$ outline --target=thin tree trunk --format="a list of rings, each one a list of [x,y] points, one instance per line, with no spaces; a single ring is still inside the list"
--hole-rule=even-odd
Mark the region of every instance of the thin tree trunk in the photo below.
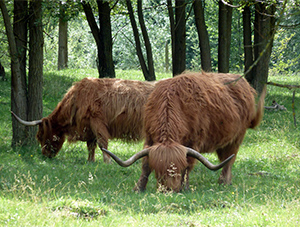
[[[205,23],[204,15],[204,11],[201,0],[195,0],[193,7],[194,9],[195,19],[195,23],[197,28],[199,43],[200,52],[201,60],[201,66],[204,71],[208,72],[212,70],[211,61],[210,47],[208,34],[207,29]]]
[[[22,81],[22,74],[20,68],[20,63],[18,57],[16,44],[12,26],[10,20],[10,19],[4,0],[0,0],[0,6],[3,17],[4,22],[9,45],[9,50],[11,58],[11,69],[12,73],[11,80],[11,109],[19,116],[24,119],[28,118],[27,117],[27,108],[26,89],[26,85]],[[24,144],[26,137],[26,131],[25,126],[19,123],[12,117],[12,126],[13,130],[12,141],[12,145],[13,147]]]
[[[142,9],[142,0],[138,0],[137,2],[138,10],[138,16],[141,29],[145,45],[147,57],[148,69],[148,77],[146,78],[145,79],[149,81],[153,81],[156,80],[154,66],[152,51],[151,45],[147,31],[144,20]]]
[[[90,4],[85,1],[83,1],[81,2],[86,16],[87,20],[93,36],[95,40],[97,46],[101,45],[100,44],[100,39],[99,30],[100,30],[97,24],[91,7]]]
[[[27,32],[28,32],[27,28],[28,20],[28,2],[26,1],[19,1],[15,0],[14,3],[14,7],[13,14],[14,12],[13,23],[13,31],[15,38],[16,46],[18,54],[18,56],[20,64],[20,69],[22,76],[22,82],[27,88],[26,77],[26,61],[27,47],[28,37]]]
[[[85,1],[81,1],[88,23],[97,46],[98,56],[98,62],[97,60],[99,76],[100,78],[107,77],[111,77],[111,78],[115,77],[115,71],[112,54],[112,43],[111,26],[110,13],[109,2],[101,0],[97,0],[98,7],[99,19],[100,29],[98,26],[96,21],[91,7],[89,3]]]
[[[42,93],[43,89],[43,46],[44,42],[43,38],[42,15],[42,0],[31,0],[30,5],[29,12],[30,16],[29,23],[29,65],[28,88],[28,120],[42,119],[43,107]],[[37,129],[36,127],[28,127],[29,142],[32,144],[36,143],[35,137]]]
[[[165,43],[165,72],[169,72],[169,64],[170,66],[169,61],[169,50],[168,45],[169,47],[169,43],[167,40]]]
[[[255,21],[254,26],[255,30],[254,37],[254,47],[255,45],[254,51],[255,59],[258,59],[262,54],[263,56],[258,62],[255,67],[255,76],[253,81],[253,85],[257,92],[261,93],[266,82],[268,78],[268,72],[270,59],[273,43],[273,36],[275,24],[275,20],[274,15],[276,7],[274,4],[269,6],[263,3],[257,3],[255,6]]]
[[[149,77],[148,75],[149,75],[148,69],[144,58],[142,53],[141,44],[140,42],[138,30],[136,22],[134,18],[133,9],[130,0],[126,0],[127,7],[130,19],[130,20],[132,27],[135,40],[136,48],[137,53],[138,57],[145,79]]]
[[[226,51],[227,55],[228,67],[228,71],[229,73],[230,65],[230,50],[231,42],[231,38],[232,28],[231,30],[232,24],[232,12],[233,8],[229,6],[226,6],[227,10],[227,30],[226,34],[227,36],[226,41],[227,39],[227,46],[226,44],[227,49]],[[230,3],[233,1],[229,0],[229,4]]]
[[[249,6],[245,6],[243,12],[243,27],[244,47],[244,63],[245,69],[244,67],[244,72],[247,72],[252,64],[254,63],[254,61],[252,41],[251,20],[251,11]],[[254,75],[253,74],[253,70],[250,71],[250,72],[245,75],[245,77],[250,84],[252,84]]]
[[[232,12],[232,8],[228,6],[224,5],[223,1],[219,1],[219,31],[218,52],[218,71],[224,73],[228,73],[229,71],[229,62],[230,54],[231,32]]]
[[[0,78],[1,80],[5,80],[5,70],[0,61]]]
[[[99,32],[100,40],[100,44],[98,48],[99,71],[100,77],[105,77],[114,78],[115,76],[115,70],[113,60],[112,48],[113,48],[112,40],[111,21],[110,16],[110,12],[111,10],[109,5],[109,1],[103,0],[97,0],[99,16],[99,20],[100,28]]]
[[[175,57],[173,54],[173,76],[175,76],[182,73],[186,68],[186,26],[185,13],[185,9],[186,5],[184,0],[175,0],[175,25],[174,44]]]
[[[168,12],[170,23],[171,42],[172,52],[172,72],[173,70],[173,60],[175,57],[175,37],[174,39],[175,35],[175,22],[173,8],[172,4],[172,0],[167,0],[167,6]]]
[[[68,67],[67,64],[68,66],[68,22],[66,18],[66,14],[65,9],[61,2],[60,1],[60,6],[59,25],[59,35],[58,54],[58,70],[64,69]]]

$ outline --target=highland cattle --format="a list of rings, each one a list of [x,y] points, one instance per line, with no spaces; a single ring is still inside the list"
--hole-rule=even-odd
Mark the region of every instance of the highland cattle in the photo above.
[[[34,126],[38,125],[37,139],[41,146],[42,150],[42,154],[50,158],[55,157],[61,148],[67,137],[69,142],[82,141],[86,141],[89,153],[88,161],[95,161],[95,150],[98,144],[99,149],[107,148],[109,139],[117,138],[127,141],[135,141],[143,139],[143,134],[142,134],[144,106],[148,96],[152,91],[154,87],[154,82],[145,82],[132,80],[112,79],[84,78],[72,86],[64,96],[50,115],[39,120],[33,121],[27,121],[20,119],[17,115],[12,112],[13,116],[21,123],[28,126]],[[103,151],[103,156],[104,162],[110,162],[110,157]]]
[[[119,165],[126,167],[143,157],[141,175],[134,189],[138,191],[144,191],[150,174],[154,170],[158,185],[168,190],[179,191],[184,188],[189,188],[189,173],[193,168],[197,159],[210,169],[214,171],[223,167],[219,180],[220,184],[231,184],[232,175],[231,170],[247,129],[256,127],[262,119],[265,93],[265,88],[258,101],[256,92],[245,79],[233,74],[209,73],[195,73],[189,72],[175,77],[157,82],[155,88],[148,98],[145,108],[145,118],[144,122],[145,138],[144,150],[137,153],[125,162],[109,151],[105,150]],[[210,153],[215,151],[221,164],[214,166],[199,153]]]

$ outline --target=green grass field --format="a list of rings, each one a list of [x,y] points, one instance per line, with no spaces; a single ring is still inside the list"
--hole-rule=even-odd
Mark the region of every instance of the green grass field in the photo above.
[[[261,125],[255,130],[248,130],[233,169],[233,181],[231,186],[221,186],[217,183],[220,171],[211,172],[198,162],[190,176],[191,190],[180,193],[157,193],[155,175],[151,174],[145,193],[136,193],[132,190],[141,173],[141,160],[126,169],[113,162],[109,165],[103,163],[101,151],[97,149],[95,163],[87,163],[88,152],[85,143],[64,144],[63,148],[54,159],[49,159],[43,156],[39,146],[12,150],[10,145],[12,136],[10,106],[10,81],[0,81],[0,226],[191,226],[300,226],[300,99],[299,90],[296,91],[295,107],[298,129],[294,126],[292,110],[292,90],[269,86],[265,104],[270,106],[273,100],[286,107],[288,111],[266,111]],[[86,77],[98,77],[97,70],[66,70],[62,71],[46,72],[44,76],[44,116],[49,115],[72,83]],[[108,148],[124,159],[142,149],[143,143],[127,143],[120,141],[111,141]],[[299,84],[299,75],[278,75],[269,77],[269,81],[285,84]],[[117,78],[143,80],[142,72],[137,71],[117,71]],[[211,161],[217,164],[217,157],[213,154],[204,154]],[[170,74],[158,74],[158,79],[170,77]]]

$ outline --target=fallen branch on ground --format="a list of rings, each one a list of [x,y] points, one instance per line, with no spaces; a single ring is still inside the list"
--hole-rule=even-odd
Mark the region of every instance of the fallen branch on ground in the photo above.
[[[280,105],[274,100],[273,99],[272,106],[266,106],[263,108],[270,110],[277,110],[275,111],[280,110],[286,111],[287,109],[282,105]]]
[[[300,88],[300,85],[284,85],[272,82],[267,82],[268,86],[269,85],[280,87],[287,88],[291,90],[291,89],[295,89],[293,91],[292,106],[293,114],[294,126],[297,127],[296,124],[295,106],[295,92],[297,88]],[[276,109],[273,107],[264,107],[267,109]],[[285,110],[287,109],[283,106],[285,109]],[[273,102],[275,102],[277,104],[274,100]]]

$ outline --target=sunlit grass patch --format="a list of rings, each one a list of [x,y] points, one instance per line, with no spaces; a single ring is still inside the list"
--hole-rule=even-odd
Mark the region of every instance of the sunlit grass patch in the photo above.
[[[240,148],[232,172],[233,176],[232,185],[219,185],[218,180],[221,170],[212,172],[198,162],[190,174],[190,190],[177,193],[168,192],[160,193],[153,173],[150,175],[146,190],[143,194],[132,191],[141,174],[141,160],[126,168],[121,167],[113,161],[109,164],[104,164],[101,150],[96,148],[96,162],[87,162],[88,152],[86,142],[66,143],[55,158],[50,159],[43,156],[39,145],[14,149],[10,147],[12,134],[11,130],[10,97],[9,82],[0,82],[1,109],[0,117],[0,226],[300,226],[300,156],[299,127],[293,125],[291,102],[291,91],[283,88],[268,86],[267,105],[274,99],[280,104],[286,107],[288,111],[266,111],[261,125],[256,130],[248,130],[244,141]],[[73,83],[87,76],[98,77],[97,70],[83,70],[46,71],[44,87],[44,117],[51,113],[64,94]],[[129,143],[118,140],[111,140],[107,148],[125,160],[143,148],[143,142]],[[127,79],[136,79],[143,80],[142,74],[139,70],[122,71],[117,69],[117,77]],[[271,79],[277,82],[296,83],[299,76],[287,76],[281,75]],[[296,119],[300,124],[299,101],[298,90],[296,96]],[[203,154],[214,164],[219,163],[216,154]],[[157,78],[168,78],[169,74],[157,74]]]

